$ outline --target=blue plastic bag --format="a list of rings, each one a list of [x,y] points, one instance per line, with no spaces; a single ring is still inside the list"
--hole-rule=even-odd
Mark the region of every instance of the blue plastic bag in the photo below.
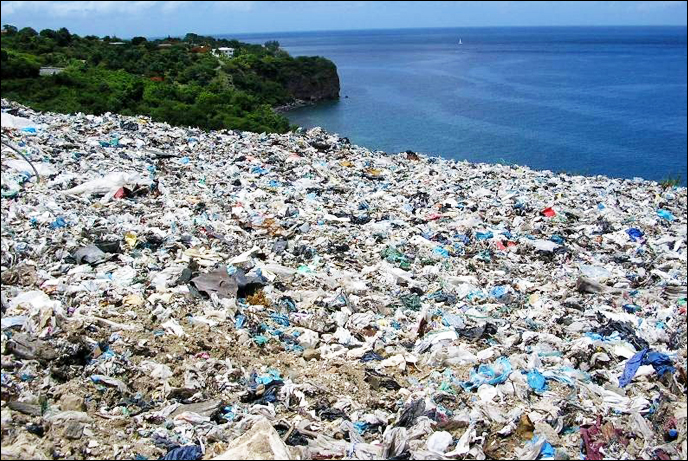
[[[476,232],[475,235],[476,240],[485,240],[492,239],[494,235],[493,234],[491,231],[485,232],[487,233]]]
[[[556,234],[550,237],[550,240],[558,244],[562,245],[565,243],[565,239],[561,236]]]
[[[470,243],[470,240],[466,235],[462,234],[455,234],[453,238],[460,242],[464,244],[466,244]]]
[[[536,393],[540,393],[544,392],[547,388],[546,380],[544,376],[537,370],[533,370],[527,373],[527,381],[529,385]]]
[[[553,446],[548,442],[545,442],[542,447],[540,453],[539,457],[546,458],[554,458],[555,454],[555,450]]]
[[[275,313],[271,313],[273,314],[270,314],[271,319],[276,323],[283,326],[287,326],[287,328],[290,324],[288,318],[284,315],[279,314]]]
[[[50,224],[50,228],[55,229],[62,228],[67,226],[67,224],[66,220],[62,217],[58,217],[55,221]]]
[[[676,219],[675,218],[673,214],[667,210],[662,209],[658,209],[657,211],[657,215],[661,218],[666,220],[672,222]]]
[[[634,242],[641,239],[644,235],[644,233],[638,229],[636,228],[631,228],[626,230],[626,232],[629,236],[630,240]]]
[[[368,362],[375,360],[375,361],[379,361],[383,360],[383,357],[373,351],[368,351],[361,357],[360,361],[365,363]]]
[[[638,306],[634,304],[626,304],[621,307],[627,312],[630,313],[634,313],[641,310],[642,309]]]
[[[433,253],[442,257],[447,258],[449,257],[449,253],[448,252],[445,248],[441,247],[436,247],[433,251]]]
[[[454,314],[443,314],[442,319],[442,324],[446,326],[460,329],[465,327],[465,323],[462,316]]]
[[[490,296],[494,298],[499,299],[503,297],[506,293],[507,292],[506,287],[502,286],[495,286],[490,292]]]
[[[511,373],[512,367],[508,358],[504,357],[499,357],[492,366],[484,364],[481,364],[477,369],[471,370],[469,380],[460,384],[466,390],[475,390],[483,384],[488,384],[493,385],[500,384],[506,381]]]
[[[353,425],[357,432],[361,435],[365,433],[368,429],[369,424],[364,422],[354,422]]]
[[[274,381],[281,381],[282,379],[278,370],[270,369],[266,375],[260,376],[256,376],[255,381],[257,384],[261,384],[265,385],[269,384]]]

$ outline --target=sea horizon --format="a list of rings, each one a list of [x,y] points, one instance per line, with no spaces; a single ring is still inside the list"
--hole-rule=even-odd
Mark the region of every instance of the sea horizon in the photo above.
[[[254,36],[301,34],[329,33],[348,32],[404,31],[427,30],[481,29],[524,29],[529,28],[540,29],[549,28],[553,29],[560,28],[678,28],[687,29],[688,26],[678,25],[574,25],[558,26],[539,25],[537,26],[463,26],[441,27],[413,27],[391,28],[344,29],[318,29],[302,31],[244,32],[224,32],[220,33],[212,32],[189,31],[177,34],[157,35],[144,36],[149,40],[155,40],[164,39],[168,37],[182,37],[187,33],[195,33],[201,36],[207,36],[221,38],[242,38]],[[127,40],[129,40],[138,35],[125,35],[117,37]]]

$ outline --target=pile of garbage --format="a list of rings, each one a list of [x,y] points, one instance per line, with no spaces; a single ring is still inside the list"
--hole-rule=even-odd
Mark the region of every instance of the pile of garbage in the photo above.
[[[320,129],[278,135],[172,127],[140,117],[45,114],[2,100],[2,458],[139,459],[601,459],[605,458],[686,459],[686,442],[686,189],[635,179],[571,176],[516,166],[456,162],[417,154],[373,152]]]

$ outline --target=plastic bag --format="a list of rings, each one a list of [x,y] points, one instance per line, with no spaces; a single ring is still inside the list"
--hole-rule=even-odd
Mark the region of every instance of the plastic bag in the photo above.
[[[445,453],[449,447],[453,442],[453,438],[451,434],[445,431],[437,431],[430,436],[427,441],[427,446],[428,450],[438,453]]]
[[[499,357],[492,366],[481,364],[478,368],[471,371],[469,380],[461,383],[461,386],[468,391],[476,389],[484,384],[496,385],[505,382],[508,378],[512,370],[511,364],[508,358],[504,357]]]
[[[80,185],[62,192],[64,195],[77,195],[84,194],[88,195],[101,194],[105,194],[100,203],[106,203],[113,198],[119,189],[125,186],[132,188],[135,186],[150,186],[154,183],[151,178],[137,173],[117,172],[113,172],[103,177],[88,181]]]
[[[527,373],[527,381],[529,385],[536,393],[540,393],[544,392],[547,388],[545,376],[544,376],[537,370],[533,370]]]

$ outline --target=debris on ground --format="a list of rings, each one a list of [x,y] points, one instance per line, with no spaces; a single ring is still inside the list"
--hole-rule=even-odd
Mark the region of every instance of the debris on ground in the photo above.
[[[368,150],[318,128],[281,135],[171,127],[142,117],[47,114],[2,100],[2,459],[141,459],[409,459],[686,459],[686,189],[637,179],[572,176],[514,166],[478,164],[433,158],[410,151],[392,155]],[[4,144],[17,147],[35,169]]]

